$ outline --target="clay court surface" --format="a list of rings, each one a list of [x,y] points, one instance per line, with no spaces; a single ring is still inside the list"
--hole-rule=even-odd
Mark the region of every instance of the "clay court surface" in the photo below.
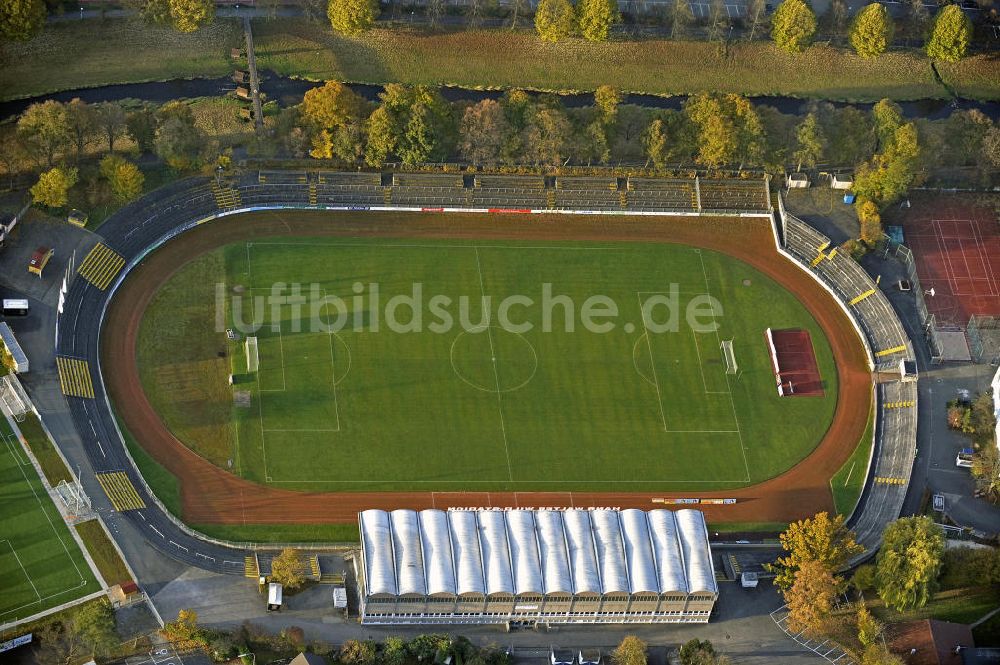
[[[1000,224],[993,209],[975,204],[965,197],[947,196],[912,199],[912,207],[901,215],[904,232],[904,244],[913,251],[919,277],[926,292],[934,288],[934,295],[925,297],[929,311],[937,317],[939,324],[964,327],[972,315],[1000,315]]]
[[[773,347],[775,351],[776,379],[780,380],[783,395],[800,397],[822,395],[824,391],[820,373],[818,368],[811,338],[808,331],[800,329],[772,330]]]
[[[733,497],[740,500],[733,506],[704,506],[710,520],[737,522],[788,521],[833,507],[829,481],[855,449],[867,423],[871,400],[870,379],[862,348],[851,325],[834,301],[800,270],[776,253],[767,220],[567,217],[563,215],[519,217],[371,213],[367,214],[297,212],[243,214],[204,225],[167,244],[134,270],[116,296],[105,321],[102,352],[102,372],[120,417],[154,458],[180,480],[184,520],[200,524],[351,523],[361,508],[445,508],[453,506],[610,506],[652,508],[658,499],[673,497]],[[234,242],[287,235],[294,236],[453,238],[675,242],[727,253],[755,267],[793,293],[826,331],[839,372],[839,394],[833,421],[814,452],[786,472],[763,483],[735,490],[675,492],[295,492],[254,484],[211,464],[188,449],[168,431],[144,395],[136,364],[136,339],[144,310],[160,286],[187,260],[203,252]]]

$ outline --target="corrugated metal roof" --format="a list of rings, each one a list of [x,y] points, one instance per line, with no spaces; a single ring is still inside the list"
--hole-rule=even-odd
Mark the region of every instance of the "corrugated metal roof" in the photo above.
[[[456,582],[449,525],[446,513],[439,510],[423,510],[418,515],[422,539],[421,543],[425,568],[425,578],[428,594],[457,594]]]
[[[630,588],[632,593],[659,593],[660,587],[653,555],[649,529],[645,512],[637,509],[629,509],[620,513],[626,560],[630,577]]]
[[[420,531],[416,512],[409,510],[394,510],[390,515],[390,522],[395,563],[396,579],[399,594],[426,594],[426,588]]]
[[[572,594],[574,590],[572,579],[570,572],[567,548],[567,540],[562,517],[562,513],[558,511],[540,510],[535,513],[535,520],[538,530],[538,539],[545,594],[558,593],[565,593]]]
[[[512,564],[514,576],[515,592],[519,594],[534,593],[540,595],[544,593],[534,515],[534,511],[522,510],[515,510],[506,513]]]
[[[651,511],[647,515],[651,534],[661,593],[688,592],[688,586],[685,566],[680,544],[678,531],[674,511],[660,509]]]
[[[591,512],[591,516],[594,529],[597,559],[604,593],[621,592],[630,593],[630,586],[624,551],[624,547],[621,528],[617,511],[596,510]]]
[[[368,510],[361,513],[360,520],[361,532],[364,549],[367,588],[369,594],[384,594],[397,595],[397,590],[393,560],[393,549],[389,514],[380,510]]]
[[[599,569],[597,563],[590,512],[583,510],[568,510],[563,513],[564,521],[575,593],[602,593],[602,587]]]
[[[24,366],[28,361],[27,357],[15,337],[13,332],[6,322],[0,322],[0,338],[11,355],[15,363],[19,367]]]
[[[485,594],[482,553],[480,547],[479,530],[476,512],[466,511],[454,511],[447,514],[451,532],[451,537],[456,574],[456,589],[458,594]]]
[[[398,510],[388,513],[374,509],[361,513],[360,519],[368,593],[399,595],[407,594],[642,593],[718,593],[703,514],[696,510],[623,511],[570,509],[565,511],[545,510],[422,511]]]
[[[480,543],[482,551],[487,594],[505,593],[514,595],[515,591],[511,566],[510,551],[506,521],[503,512],[491,511],[483,511],[478,513],[480,532]]]
[[[708,538],[707,528],[703,513],[696,510],[686,509],[675,512],[687,574],[689,593],[704,592],[717,593],[718,588],[711,560]]]

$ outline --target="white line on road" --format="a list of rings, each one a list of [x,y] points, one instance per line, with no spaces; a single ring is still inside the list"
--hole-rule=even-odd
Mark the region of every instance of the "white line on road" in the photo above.
[[[150,524],[150,528],[158,534],[161,538],[165,538],[164,534],[158,530],[155,526],[151,525]]]
[[[186,547],[181,545],[170,539],[169,543],[174,545],[180,549],[185,550],[183,551],[188,551],[190,550]]]

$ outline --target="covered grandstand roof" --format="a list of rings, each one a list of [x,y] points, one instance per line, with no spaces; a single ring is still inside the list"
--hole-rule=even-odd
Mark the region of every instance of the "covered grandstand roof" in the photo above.
[[[569,510],[392,511],[368,510],[359,515],[368,594],[404,595],[409,594],[493,594],[714,593],[718,590],[712,565],[704,514],[696,510]]]

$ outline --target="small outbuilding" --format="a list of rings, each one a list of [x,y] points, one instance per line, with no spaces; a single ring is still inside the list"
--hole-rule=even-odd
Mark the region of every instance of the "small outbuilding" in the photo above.
[[[72,209],[67,216],[67,221],[72,224],[79,227],[83,227],[87,224],[89,217],[85,212],[76,209]]]
[[[281,608],[283,600],[283,588],[281,584],[271,582],[268,586],[268,594],[267,611],[279,611]]]
[[[834,174],[831,179],[831,189],[845,190],[850,189],[853,185],[853,179],[849,176],[841,174]]]
[[[9,356],[9,361],[5,358],[5,362],[9,362],[15,372],[19,374],[29,372],[29,362],[22,348],[16,339],[12,330],[6,322],[0,322],[0,342],[4,356]]]
[[[786,182],[788,189],[797,188],[807,188],[811,185],[808,176],[803,173],[798,172],[787,175]]]
[[[36,249],[29,261],[28,272],[37,275],[41,277],[44,269],[54,254],[54,250],[43,246]]]

